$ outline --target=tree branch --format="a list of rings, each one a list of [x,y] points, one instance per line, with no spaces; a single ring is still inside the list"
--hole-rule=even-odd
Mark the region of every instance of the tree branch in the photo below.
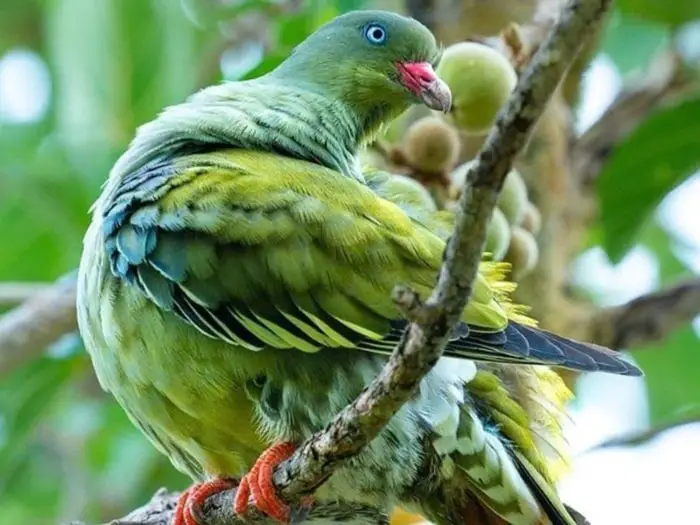
[[[37,295],[39,293],[45,291],[53,285],[53,283],[17,282],[4,282],[0,284],[0,308],[14,307]]]
[[[0,318],[0,377],[22,364],[39,356],[53,343],[63,335],[77,330],[77,322],[75,306],[76,292],[74,278],[60,280],[32,297],[16,308]]]
[[[591,332],[594,342],[615,349],[625,349],[641,347],[648,343],[665,338],[673,330],[683,324],[687,323],[700,314],[700,279],[693,279],[668,288],[639,297],[623,305],[600,310],[593,315],[591,321]]]
[[[405,2],[408,15],[414,18],[422,23],[432,31],[434,31],[434,26],[436,19],[436,15],[439,11],[435,5],[435,0],[407,0]]]
[[[324,525],[330,522],[349,525],[388,525],[389,517],[380,511],[366,506],[334,503],[319,503],[312,508],[304,521],[305,525]],[[171,525],[179,493],[160,489],[147,504],[131,512],[125,517],[112,521],[104,525]],[[236,490],[228,490],[213,495],[208,499],[202,510],[206,520],[206,525],[243,525],[252,523],[232,513],[232,503]],[[276,521],[262,516],[254,521],[257,525],[280,525]],[[87,525],[83,522],[74,521],[67,525]]]
[[[412,322],[384,368],[371,384],[323,430],[301,444],[292,457],[276,468],[273,479],[279,495],[290,504],[315,490],[346,460],[358,454],[381,430],[402,405],[413,395],[422,379],[439,359],[449,335],[459,319],[472,291],[472,285],[480,264],[487,226],[504,180],[516,155],[520,151],[571,61],[593,27],[599,24],[612,0],[572,0],[563,11],[558,21],[521,76],[518,85],[484,144],[466,178],[465,187],[462,193],[455,231],[447,245],[437,287],[423,305],[416,294],[406,287],[398,286],[393,294],[396,304]],[[215,523],[235,523],[228,495],[221,510],[225,515],[224,519]],[[259,522],[261,516],[253,510],[248,518]],[[130,517],[125,523],[165,523],[156,521],[135,522]],[[206,523],[212,523],[210,516],[205,505]],[[148,515],[153,509],[148,504],[145,508]],[[219,501],[219,496],[210,499]]]

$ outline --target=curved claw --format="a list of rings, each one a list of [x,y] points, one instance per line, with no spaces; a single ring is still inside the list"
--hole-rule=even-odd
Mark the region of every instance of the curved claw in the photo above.
[[[218,478],[206,482],[193,485],[182,493],[178,500],[173,519],[172,525],[199,525],[196,514],[209,496],[227,490],[236,486],[236,481],[230,479]]]
[[[244,514],[251,504],[266,515],[286,525],[290,522],[290,507],[280,499],[273,484],[272,478],[275,467],[291,456],[297,447],[292,442],[282,442],[274,445],[265,450],[256,461],[250,472],[243,477],[237,491],[234,509],[237,514]]]
[[[182,492],[179,497],[177,503],[172,521],[172,525],[186,525],[187,521],[185,517],[186,510],[189,506],[188,505],[188,500],[191,489],[188,489]]]

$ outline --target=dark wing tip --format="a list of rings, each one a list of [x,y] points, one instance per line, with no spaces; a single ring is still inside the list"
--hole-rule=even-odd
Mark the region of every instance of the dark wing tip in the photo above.
[[[585,352],[594,359],[598,371],[627,376],[643,377],[643,371],[638,367],[626,359],[621,353],[599,345],[592,343],[577,341],[548,332],[542,331],[549,337],[559,343],[569,348],[573,348],[581,352]]]
[[[627,360],[619,353],[598,345],[573,340],[547,331],[517,323],[511,321],[507,329],[508,340],[504,348],[508,351],[516,351],[527,354],[531,359],[542,361],[552,365],[579,371],[593,372],[597,371],[626,376],[643,376],[642,370]],[[523,348],[523,342],[529,346],[526,352]]]

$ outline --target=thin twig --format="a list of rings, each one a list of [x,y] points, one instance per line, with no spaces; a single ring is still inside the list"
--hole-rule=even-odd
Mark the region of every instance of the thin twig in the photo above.
[[[0,285],[0,308],[14,307],[22,303],[53,286],[53,283],[33,282],[2,282]]]
[[[436,15],[439,11],[435,5],[435,0],[406,0],[406,8],[409,15],[410,16],[418,20],[428,27],[429,29],[434,30],[434,26],[436,19]]]
[[[39,356],[50,345],[64,335],[77,330],[75,281],[71,278],[59,281],[42,292],[38,293],[15,309],[0,317],[0,377],[14,369],[18,366]]]
[[[687,323],[700,314],[700,278],[696,278],[656,292],[641,296],[623,305],[604,309],[595,313],[591,320],[591,328],[592,340],[597,343],[615,349],[626,349],[637,348],[666,337],[676,328]]]

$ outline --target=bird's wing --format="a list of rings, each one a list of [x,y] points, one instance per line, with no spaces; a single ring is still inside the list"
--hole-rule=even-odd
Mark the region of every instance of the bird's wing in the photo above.
[[[430,229],[429,216],[381,197],[381,180],[366,186],[318,165],[273,154],[238,149],[196,154],[169,161],[151,163],[124,177],[97,206],[96,212],[102,215],[104,243],[113,274],[143,291],[160,308],[171,311],[208,336],[254,350],[270,347],[315,352],[327,347],[344,347],[389,354],[407,326],[391,299],[391,291],[397,283],[408,284],[424,296],[429,293],[439,269],[445,240]],[[583,370],[600,370],[633,375],[638,370],[609,351],[563,339],[509,319],[502,292],[482,274],[475,281],[471,299],[447,349],[448,355],[495,362],[525,362],[561,365]]]

